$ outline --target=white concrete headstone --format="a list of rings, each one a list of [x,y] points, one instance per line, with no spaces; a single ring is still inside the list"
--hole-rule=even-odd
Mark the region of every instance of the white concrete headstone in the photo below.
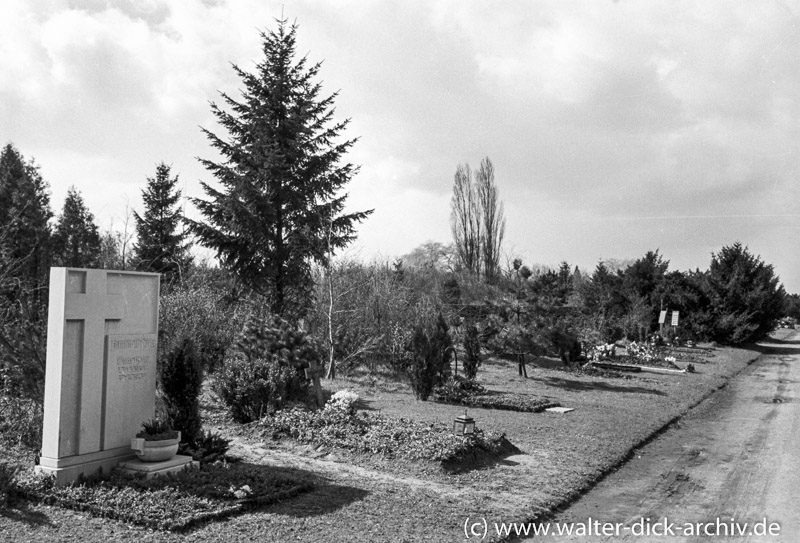
[[[81,475],[110,470],[123,460],[131,458],[130,440],[146,421],[154,416],[157,348],[159,274],[91,269],[51,268],[50,280],[42,453],[38,471],[56,474],[58,484],[70,482]]]

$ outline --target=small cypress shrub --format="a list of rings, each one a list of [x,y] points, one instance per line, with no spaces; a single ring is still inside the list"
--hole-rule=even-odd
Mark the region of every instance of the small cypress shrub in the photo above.
[[[453,346],[448,327],[443,317],[440,313],[432,330],[417,325],[411,340],[412,362],[408,371],[412,389],[417,399],[425,401],[429,398],[435,387],[446,382],[450,374],[450,350]]]
[[[480,339],[478,330],[475,324],[470,324],[466,330],[463,342],[465,357],[463,365],[464,372],[468,380],[473,381],[476,377],[481,363],[481,359],[480,355],[481,347]]]
[[[165,355],[160,366],[160,381],[164,399],[166,419],[173,428],[182,432],[182,441],[192,444],[201,431],[202,422],[200,414],[199,397],[201,392],[203,379],[201,358],[193,341],[189,337],[185,339]]]
[[[4,463],[0,463],[0,506],[7,507],[13,506],[19,501],[21,494],[16,478],[17,469],[11,467]]]

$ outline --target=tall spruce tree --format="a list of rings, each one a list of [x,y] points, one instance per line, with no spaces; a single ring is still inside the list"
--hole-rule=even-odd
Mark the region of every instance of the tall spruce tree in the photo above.
[[[3,234],[3,242],[0,248],[0,257],[9,269],[13,266],[14,270],[7,278],[13,277],[17,283],[24,283],[38,292],[38,287],[46,285],[49,266],[49,244],[51,232],[48,222],[52,216],[47,185],[33,162],[26,161],[16,148],[9,142],[0,153],[0,230]]]
[[[98,228],[94,221],[94,216],[87,208],[79,191],[73,186],[68,189],[63,210],[57,222],[52,241],[52,251],[53,263],[58,266],[90,268],[99,266],[101,255],[101,242]]]
[[[0,152],[0,385],[6,394],[42,401],[45,364],[45,340],[47,308],[47,285],[50,260],[50,229],[48,222],[52,215],[46,184],[32,161],[26,161],[13,145],[7,144]]]
[[[225,158],[222,162],[200,159],[221,185],[219,189],[202,182],[208,200],[192,199],[206,221],[188,221],[192,231],[205,246],[215,250],[223,265],[254,291],[268,299],[273,312],[286,316],[299,315],[304,311],[313,292],[312,262],[325,263],[332,250],[344,247],[355,238],[355,225],[365,219],[372,211],[343,213],[346,197],[339,192],[357,171],[357,167],[349,163],[341,165],[340,161],[356,140],[335,142],[350,120],[332,123],[336,94],[320,98],[321,86],[315,80],[320,68],[319,63],[308,66],[306,57],[295,61],[296,26],[279,20],[277,30],[261,34],[263,57],[252,74],[233,66],[244,85],[240,102],[221,92],[229,112],[212,103],[212,111],[228,134],[226,140],[203,128],[213,147]]]
[[[134,211],[138,241],[134,247],[137,269],[164,274],[166,284],[180,277],[191,261],[187,239],[187,233],[179,229],[183,215],[178,204],[182,193],[176,188],[178,176],[171,177],[171,168],[163,162],[157,165],[155,178],[147,177],[147,187],[141,192],[145,207],[144,216],[140,215]]]

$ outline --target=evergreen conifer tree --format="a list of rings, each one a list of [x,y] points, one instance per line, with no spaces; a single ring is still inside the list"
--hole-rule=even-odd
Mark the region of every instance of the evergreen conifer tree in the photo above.
[[[163,162],[157,165],[155,178],[147,178],[147,187],[141,192],[145,208],[143,217],[134,211],[138,241],[134,248],[138,270],[165,274],[165,284],[179,277],[191,262],[191,256],[188,249],[187,234],[178,228],[183,215],[178,205],[182,194],[177,188],[178,176],[171,177],[170,167]]]
[[[206,222],[188,221],[201,243],[215,251],[223,264],[251,289],[268,299],[273,312],[287,316],[300,314],[305,310],[313,291],[312,262],[325,263],[333,250],[346,246],[355,238],[355,224],[365,219],[372,211],[343,214],[346,197],[339,192],[359,169],[350,163],[342,165],[338,162],[356,141],[335,142],[349,121],[332,123],[335,94],[320,98],[321,86],[315,80],[321,64],[307,65],[306,57],[294,61],[296,26],[279,20],[277,30],[262,34],[263,59],[257,64],[255,74],[233,67],[243,82],[242,100],[238,101],[226,94],[221,95],[230,112],[212,104],[212,111],[229,136],[222,138],[204,129],[212,145],[225,159],[221,162],[201,159],[202,164],[218,179],[220,189],[202,183],[209,200],[193,199]]]
[[[47,186],[35,165],[27,161],[12,144],[7,144],[0,152],[0,229],[3,241],[0,251],[0,257],[9,268],[13,264],[13,276],[16,281],[24,283],[38,292],[38,287],[46,285],[49,266],[49,244],[51,231],[48,222],[52,216]]]
[[[737,241],[731,246],[723,247],[718,254],[712,254],[712,260],[706,279],[706,291],[713,309],[714,339],[726,343],[739,344],[760,339],[770,332],[782,315],[786,293],[772,265],[767,264]]]
[[[47,286],[50,257],[50,229],[48,222],[52,215],[47,187],[35,165],[26,159],[9,143],[0,152],[0,382],[6,394],[41,401],[44,381]]]
[[[56,266],[90,268],[99,266],[101,251],[101,243],[98,228],[94,221],[94,216],[87,208],[79,191],[74,186],[69,188],[62,213],[59,217],[53,236],[53,262]]]

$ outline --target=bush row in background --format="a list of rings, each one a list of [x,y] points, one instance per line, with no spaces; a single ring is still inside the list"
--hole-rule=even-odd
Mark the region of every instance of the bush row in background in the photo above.
[[[680,327],[670,331],[683,340],[709,340],[737,344],[757,339],[772,329],[780,316],[793,308],[794,298],[786,296],[773,269],[737,242],[713,255],[709,271],[682,272],[669,270],[669,263],[655,250],[632,262],[600,262],[591,274],[563,262],[558,269],[541,268],[532,270],[518,260],[489,284],[468,273],[441,265],[442,256],[416,267],[404,267],[400,261],[392,265],[343,262],[321,271],[316,280],[316,301],[309,314],[310,330],[333,354],[346,372],[360,365],[373,372],[382,366],[401,374],[411,365],[413,349],[409,347],[419,323],[433,320],[440,312],[454,329],[456,342],[463,346],[468,328],[477,326],[484,352],[517,358],[523,366],[525,356],[556,355],[570,365],[586,357],[594,346],[622,339],[644,341],[657,330],[660,308],[680,311]]]

